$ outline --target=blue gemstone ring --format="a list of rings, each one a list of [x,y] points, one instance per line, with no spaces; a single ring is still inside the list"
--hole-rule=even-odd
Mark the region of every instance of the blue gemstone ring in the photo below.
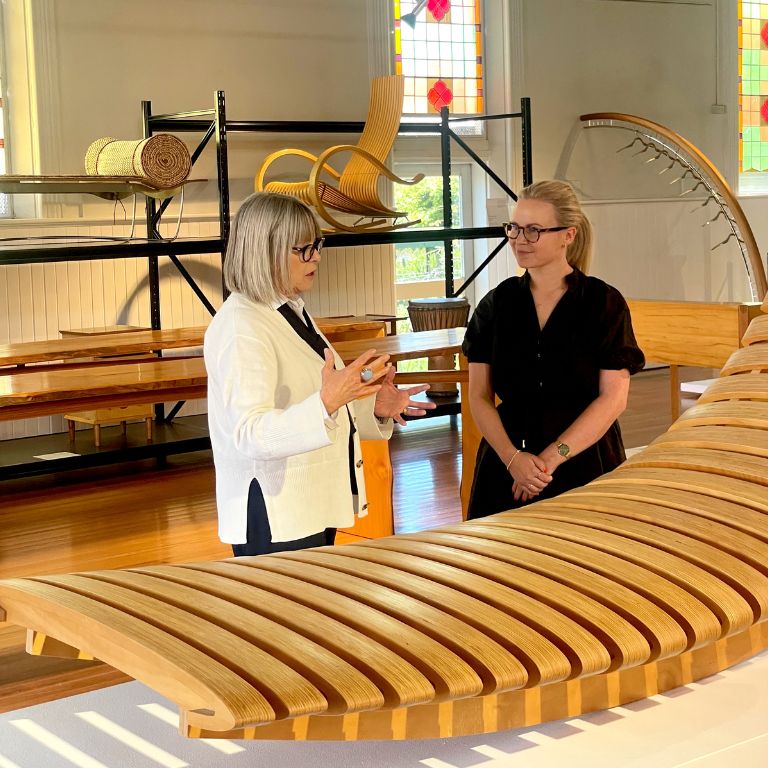
[[[364,383],[371,381],[373,377],[373,370],[369,367],[362,367],[360,374],[360,380]]]

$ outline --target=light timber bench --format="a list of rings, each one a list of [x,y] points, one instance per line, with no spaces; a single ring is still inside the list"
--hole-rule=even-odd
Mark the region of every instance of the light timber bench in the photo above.
[[[5,620],[27,628],[32,653],[102,659],[174,700],[181,709],[181,732],[189,736],[270,739],[392,739],[441,737],[502,730],[626,703],[713,674],[768,647],[768,347],[763,319],[750,334],[748,368],[739,352],[709,393],[664,435],[613,472],[581,488],[517,511],[431,530],[348,545],[251,558],[15,579],[0,581],[0,609]]]

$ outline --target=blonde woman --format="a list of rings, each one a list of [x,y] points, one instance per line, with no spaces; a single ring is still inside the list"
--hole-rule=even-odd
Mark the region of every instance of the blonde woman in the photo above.
[[[260,192],[245,200],[234,220],[224,266],[224,281],[231,292],[205,333],[204,353],[208,379],[209,424],[216,474],[216,490],[220,539],[232,545],[236,557],[333,544],[336,528],[354,525],[354,516],[367,514],[360,439],[386,439],[391,435],[393,419],[404,425],[402,414],[424,415],[426,406],[410,399],[428,386],[399,389],[393,385],[394,367],[372,349],[346,367],[320,334],[304,308],[301,295],[312,288],[320,262],[323,239],[312,211],[293,197]]]
[[[584,484],[619,465],[626,458],[617,418],[626,407],[630,376],[644,367],[644,357],[636,342],[626,302],[619,291],[587,273],[591,255],[592,229],[570,185],[560,181],[541,181],[522,190],[512,220],[504,226],[518,265],[525,270],[523,276],[506,279],[482,299],[470,320],[463,348],[469,362],[469,393],[471,412],[482,434],[469,505],[470,519],[525,505],[532,500],[550,497]]]

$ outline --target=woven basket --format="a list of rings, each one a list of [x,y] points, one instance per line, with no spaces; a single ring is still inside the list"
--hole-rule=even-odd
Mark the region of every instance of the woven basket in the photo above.
[[[87,175],[139,177],[145,180],[148,185],[158,188],[174,188],[187,179],[191,168],[190,156],[186,145],[175,136],[168,134],[159,134],[143,140],[117,140],[111,137],[104,137],[93,142],[87,150],[85,160],[85,169]]]

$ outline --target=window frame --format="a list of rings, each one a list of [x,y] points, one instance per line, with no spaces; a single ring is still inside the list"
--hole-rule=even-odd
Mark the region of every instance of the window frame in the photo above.
[[[733,101],[735,105],[735,141],[734,176],[736,183],[737,195],[743,197],[753,197],[768,196],[768,171],[742,171],[743,140],[741,135],[743,131],[741,101],[741,70],[742,50],[739,46],[739,23],[741,7],[743,0],[736,0],[735,8],[731,5],[730,12],[735,11],[735,17],[727,28],[733,30],[731,37],[733,41],[733,65],[735,69],[735,97]],[[760,1],[760,5],[768,6],[768,3]],[[768,18],[760,20],[768,24]]]

